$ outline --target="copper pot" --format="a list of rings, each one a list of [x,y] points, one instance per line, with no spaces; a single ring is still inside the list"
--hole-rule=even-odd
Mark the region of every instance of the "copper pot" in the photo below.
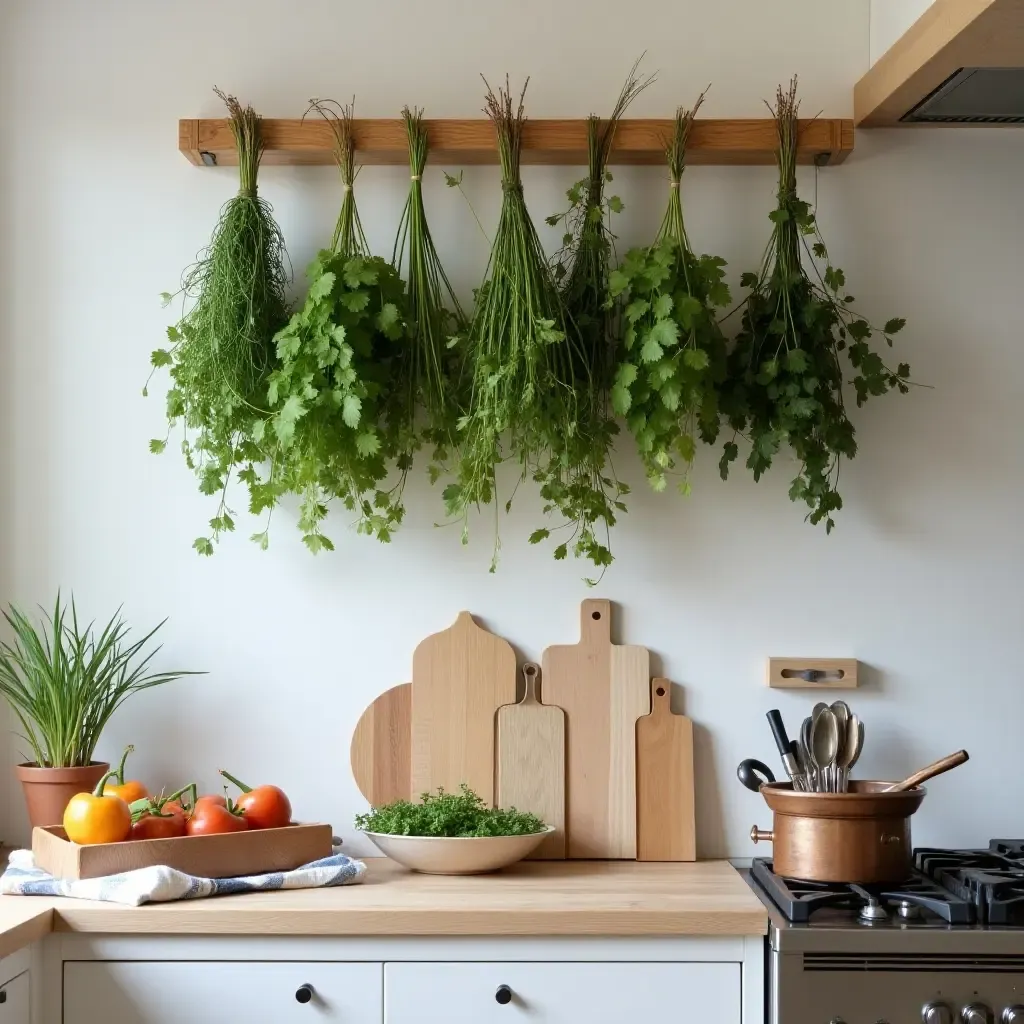
[[[870,884],[900,882],[909,875],[912,867],[911,817],[923,800],[926,792],[921,786],[904,792],[885,792],[893,783],[872,781],[850,782],[847,793],[809,793],[793,791],[791,783],[773,783],[762,785],[760,791],[774,815],[774,829],[768,833],[754,826],[750,835],[753,842],[773,842],[773,870],[780,875],[808,881]]]

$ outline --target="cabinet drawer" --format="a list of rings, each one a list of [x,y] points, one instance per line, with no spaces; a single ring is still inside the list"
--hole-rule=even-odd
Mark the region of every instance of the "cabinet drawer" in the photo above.
[[[230,1020],[257,1024],[382,1024],[382,968],[380,964],[358,964],[281,962],[76,961],[63,964],[64,1024],[224,1024]],[[312,994],[300,990],[309,985]]]
[[[30,973],[26,971],[0,985],[0,1024],[30,1024]]]
[[[739,1024],[741,1017],[741,976],[739,963],[391,963],[385,964],[385,1024],[607,1024]]]

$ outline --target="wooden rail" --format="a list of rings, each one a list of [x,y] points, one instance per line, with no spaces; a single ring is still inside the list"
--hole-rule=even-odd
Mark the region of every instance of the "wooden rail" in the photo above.
[[[686,155],[689,163],[711,165],[770,165],[775,161],[776,129],[772,119],[697,119],[692,129]],[[298,119],[264,119],[263,129],[266,151],[263,163],[283,165],[321,165],[333,163],[333,135],[329,124],[318,118]],[[486,118],[463,120],[426,120],[431,160],[436,165],[496,164],[498,157],[493,126]],[[524,130],[524,164],[586,165],[587,146],[585,119],[527,120]],[[611,160],[612,164],[659,165],[665,162],[665,145],[674,125],[671,119],[625,119],[618,126]],[[227,119],[184,119],[179,122],[179,149],[192,163],[201,166],[237,164],[232,134]],[[800,121],[799,163],[824,165],[841,163],[854,148],[853,120],[820,118]],[[399,119],[355,119],[353,125],[358,161],[367,165],[402,165],[409,160],[404,122]]]

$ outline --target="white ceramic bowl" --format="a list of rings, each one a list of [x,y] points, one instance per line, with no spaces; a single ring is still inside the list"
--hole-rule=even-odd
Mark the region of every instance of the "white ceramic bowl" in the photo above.
[[[529,855],[555,827],[547,826],[544,831],[524,835],[489,837],[431,837],[396,835],[368,832],[364,833],[384,854],[407,868],[424,873],[447,875],[463,875],[496,871],[515,863]]]

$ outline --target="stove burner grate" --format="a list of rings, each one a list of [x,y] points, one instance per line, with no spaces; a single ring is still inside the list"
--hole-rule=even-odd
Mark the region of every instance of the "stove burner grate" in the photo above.
[[[915,863],[919,869],[959,898],[973,905],[979,922],[994,925],[1024,926],[1024,840],[992,840],[988,850],[941,850],[926,848],[915,851]]]
[[[827,907],[861,913],[866,903],[871,903],[871,920],[881,920],[876,908],[882,909],[888,917],[885,905],[890,903],[903,908],[903,917],[907,916],[907,908],[918,907],[935,915],[949,924],[971,924],[975,919],[972,903],[957,895],[947,891],[923,875],[916,874],[895,886],[866,886],[810,882],[782,877],[773,872],[771,860],[755,859],[750,872],[787,918],[794,923],[808,923],[814,911]]]

